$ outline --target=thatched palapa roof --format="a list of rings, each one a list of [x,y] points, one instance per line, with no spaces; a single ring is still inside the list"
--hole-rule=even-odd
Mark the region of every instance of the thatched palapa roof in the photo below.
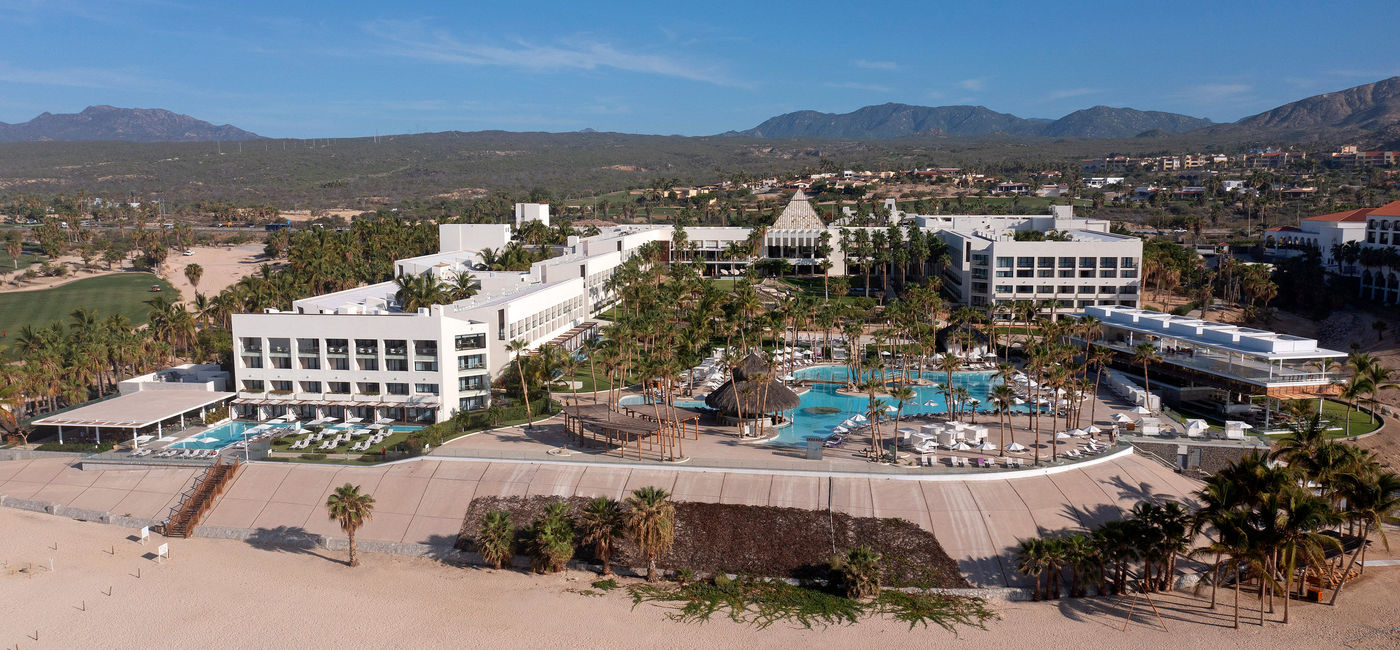
[[[753,417],[763,413],[772,413],[794,409],[800,405],[800,397],[789,388],[769,376],[770,368],[757,353],[750,353],[734,371],[732,378],[706,397],[706,404],[726,415],[738,416],[741,406],[744,417]]]

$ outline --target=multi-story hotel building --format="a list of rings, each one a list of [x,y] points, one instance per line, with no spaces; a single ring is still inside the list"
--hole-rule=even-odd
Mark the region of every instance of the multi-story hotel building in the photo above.
[[[589,238],[572,238],[552,256],[523,271],[484,271],[481,250],[501,248],[511,240],[510,224],[441,224],[439,253],[396,261],[397,275],[431,274],[443,279],[467,270],[479,281],[479,291],[470,298],[405,313],[397,301],[394,281],[296,300],[290,310],[233,316],[235,407],[242,418],[267,418],[291,411],[304,418],[335,416],[434,422],[489,404],[491,381],[511,360],[508,344],[519,339],[532,349],[551,342],[572,350],[597,330],[593,318],[613,301],[607,283],[617,268],[649,241],[674,247],[672,254],[703,265],[704,276],[737,274],[750,264],[781,258],[801,273],[846,274],[846,257],[839,244],[843,228],[824,224],[800,191],[759,242],[751,242],[751,228],[687,228],[684,250],[674,244],[672,226],[615,226]],[[891,221],[937,234],[949,244],[952,259],[944,283],[958,300],[974,305],[1021,300],[1058,300],[1063,312],[1094,305],[1137,306],[1141,240],[1108,233],[1108,222],[1073,218],[1069,207],[1055,207],[1049,216],[925,216],[894,212]],[[524,204],[517,210],[517,222],[548,219],[548,206]],[[1015,241],[1014,232],[1065,232],[1064,241]]]
[[[1365,238],[1361,246],[1370,251],[1362,259],[1362,270],[1360,278],[1360,296],[1387,303],[1400,303],[1400,271],[1384,263],[1384,257],[1375,254],[1381,252],[1400,253],[1400,201],[1395,201],[1371,210],[1366,216]],[[1366,264],[1373,256],[1380,259],[1381,263]],[[1396,257],[1392,255],[1388,258],[1393,261]]]

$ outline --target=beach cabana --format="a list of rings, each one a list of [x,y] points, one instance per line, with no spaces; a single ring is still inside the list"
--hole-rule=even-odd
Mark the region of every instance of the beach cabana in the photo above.
[[[706,405],[716,410],[723,418],[736,423],[741,419],[746,422],[757,421],[760,417],[771,416],[800,407],[800,398],[792,389],[771,377],[770,368],[757,353],[750,353],[734,370],[730,379],[707,395],[705,399]]]

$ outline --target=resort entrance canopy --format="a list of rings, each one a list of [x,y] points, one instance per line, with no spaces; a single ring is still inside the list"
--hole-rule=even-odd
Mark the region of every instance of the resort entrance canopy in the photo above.
[[[1087,307],[1083,315],[1096,318],[1101,332],[1090,338],[1092,343],[1109,349],[1130,361],[1136,346],[1144,342],[1152,342],[1161,361],[1153,365],[1172,374],[1240,393],[1287,399],[1303,396],[1315,397],[1336,392],[1338,376],[1328,370],[1333,360],[1347,356],[1342,352],[1318,347],[1314,339],[1151,311],[1115,306]]]
[[[89,405],[34,420],[31,425],[57,427],[60,444],[64,428],[95,431],[99,442],[103,431],[115,434],[130,432],[134,439],[138,431],[154,426],[159,438],[164,421],[178,419],[183,427],[185,415],[200,415],[209,407],[234,397],[235,393],[203,390],[141,390]]]

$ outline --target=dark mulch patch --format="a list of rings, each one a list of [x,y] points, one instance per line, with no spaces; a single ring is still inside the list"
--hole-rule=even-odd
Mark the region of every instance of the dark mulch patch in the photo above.
[[[832,556],[866,544],[883,556],[885,586],[961,588],[970,586],[933,535],[913,523],[899,519],[858,518],[843,514],[792,508],[678,502],[675,546],[658,561],[661,569],[689,569],[703,574],[720,573],[812,579],[824,579]],[[456,547],[471,551],[481,519],[491,509],[507,511],[518,530],[524,528],[557,497],[490,497],[474,499],[469,506]],[[629,540],[620,539],[613,563],[624,566],[643,566],[636,548]],[[592,548],[579,548],[575,557],[593,561]],[[577,497],[566,499],[576,512],[589,499]]]

